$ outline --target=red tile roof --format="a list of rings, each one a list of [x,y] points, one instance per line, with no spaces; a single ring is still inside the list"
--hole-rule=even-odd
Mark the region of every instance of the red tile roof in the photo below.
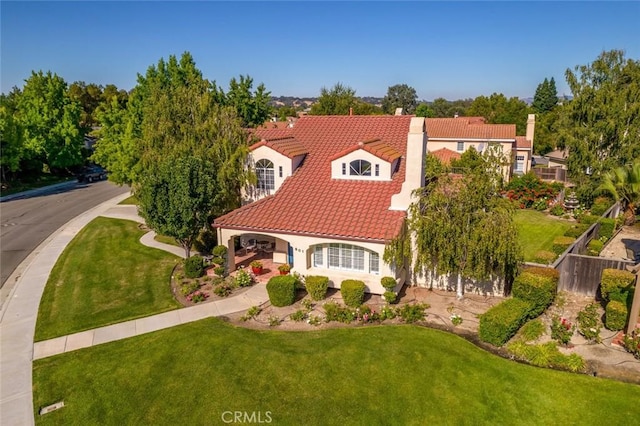
[[[261,146],[266,146],[289,158],[293,158],[297,156],[307,154],[309,150],[292,136],[286,136],[284,137],[274,138],[267,140],[268,139],[263,139],[249,148],[252,151]]]
[[[285,131],[308,150],[304,163],[291,177],[287,178],[275,194],[244,206],[216,219],[213,226],[244,230],[319,236],[338,239],[382,242],[397,236],[406,212],[389,210],[392,195],[399,192],[405,176],[405,162],[401,160],[399,168],[390,181],[345,180],[331,178],[331,158],[336,154],[352,147],[362,141],[378,139],[401,155],[405,155],[411,116],[307,116],[299,119],[294,127]],[[255,130],[257,136],[269,140],[275,130]]]
[[[391,146],[377,138],[361,142],[359,142],[351,147],[344,150],[331,157],[329,161],[333,161],[359,149],[362,149],[390,163],[401,157],[401,154]]]
[[[525,136],[516,136],[516,149],[531,149],[531,141],[527,140]]]
[[[437,158],[441,163],[446,165],[450,164],[452,159],[460,160],[461,154],[457,152],[450,150],[446,148],[441,148],[441,149],[428,153]]]
[[[429,138],[467,139],[481,139],[485,140],[508,139],[516,140],[516,128],[515,124],[485,124],[476,117],[460,117],[458,118],[426,118],[426,124],[427,134]]]
[[[259,126],[258,125],[258,129],[284,129],[290,127],[291,122],[285,121],[275,121],[277,122],[270,121],[266,121],[266,122]]]

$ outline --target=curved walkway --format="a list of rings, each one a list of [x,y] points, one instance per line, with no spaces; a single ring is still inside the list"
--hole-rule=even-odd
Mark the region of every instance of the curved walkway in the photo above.
[[[202,319],[245,310],[252,306],[262,304],[268,300],[265,285],[257,285],[241,295],[227,299],[194,306],[56,338],[33,344],[34,334],[40,300],[49,275],[58,258],[67,245],[84,226],[98,216],[126,219],[142,222],[134,206],[119,206],[119,202],[127,198],[129,194],[123,194],[81,214],[56,231],[35,250],[36,255],[25,260],[26,265],[23,273],[0,310],[0,425],[34,425],[32,387],[32,360],[126,338]],[[150,232],[141,237],[142,244],[172,252],[184,258],[184,251],[177,247],[155,241]]]

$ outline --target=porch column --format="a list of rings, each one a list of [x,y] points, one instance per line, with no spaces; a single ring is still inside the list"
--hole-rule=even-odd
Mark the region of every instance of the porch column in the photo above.
[[[638,322],[638,318],[640,314],[640,270],[635,270],[636,279],[635,280],[635,290],[634,297],[632,303],[626,334],[630,336],[635,329]]]
[[[228,239],[226,246],[227,248],[227,270],[229,273],[234,271],[236,270],[235,257],[235,237],[233,236]]]

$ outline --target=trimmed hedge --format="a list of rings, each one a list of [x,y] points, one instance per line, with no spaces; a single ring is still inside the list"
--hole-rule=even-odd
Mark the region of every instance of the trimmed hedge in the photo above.
[[[198,255],[194,255],[184,260],[184,270],[186,278],[197,278],[201,277],[204,273],[204,265],[202,257]]]
[[[600,237],[605,237],[609,239],[613,236],[614,230],[615,232],[616,223],[615,219],[604,218],[599,220],[600,225],[599,234]]]
[[[519,329],[528,319],[533,308],[533,303],[516,298],[511,298],[491,308],[479,317],[479,338],[483,341],[498,346],[502,346],[512,337],[516,334]]]
[[[579,223],[584,224],[589,226],[596,222],[600,219],[599,216],[584,214],[578,217],[578,219]]]
[[[550,251],[543,250],[539,250],[541,251],[536,252],[534,257],[534,261],[535,263],[544,264],[549,264],[553,263],[558,256],[554,253]]]
[[[363,304],[365,289],[365,285],[363,281],[357,280],[345,280],[341,282],[341,287],[340,289],[344,303],[348,306],[353,307],[358,307]]]
[[[628,314],[627,307],[624,303],[615,300],[611,300],[606,306],[605,313],[605,327],[610,330],[615,331],[621,330],[625,327]]]
[[[617,299],[626,304],[626,295],[624,300],[620,300],[622,294],[629,294],[634,281],[634,274],[628,271],[615,269],[604,269],[602,274],[601,285],[600,289],[603,299],[607,301]],[[611,295],[615,295],[612,299]]]
[[[307,276],[305,280],[305,287],[312,300],[318,301],[324,299],[326,295],[328,287],[329,278],[325,276]]]
[[[575,238],[571,237],[564,236],[560,236],[555,238],[553,242],[552,251],[558,255],[561,255],[575,240]]]
[[[396,280],[392,277],[386,276],[381,278],[381,284],[385,289],[386,290],[390,292],[394,290],[397,284]]]
[[[524,270],[515,278],[512,289],[512,296],[532,303],[532,310],[530,313],[531,318],[538,317],[553,301],[555,296],[559,278],[559,274],[557,270],[549,268],[531,267]]]
[[[212,254],[217,257],[226,257],[227,253],[227,247],[223,245],[217,245],[219,246],[215,246],[212,251]]]
[[[601,216],[612,206],[614,202],[608,198],[604,197],[598,197],[594,202],[590,210],[591,215],[597,216]]]
[[[294,303],[295,299],[296,278],[291,275],[285,275],[283,276],[275,276],[270,279],[269,280],[266,286],[270,301],[273,306],[279,307],[288,306]]]
[[[574,225],[566,231],[565,232],[563,236],[576,238],[582,235],[589,227],[588,225],[578,224],[579,225]]]
[[[598,256],[602,250],[604,245],[602,241],[594,239],[593,239],[588,243],[587,248],[587,254],[590,256]]]

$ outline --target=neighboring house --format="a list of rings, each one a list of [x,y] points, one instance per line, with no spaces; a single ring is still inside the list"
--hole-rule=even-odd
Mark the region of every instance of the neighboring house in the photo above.
[[[515,126],[472,123],[458,118],[444,119],[428,119],[410,116],[304,116],[290,129],[256,129],[253,134],[261,140],[251,146],[249,163],[256,173],[258,183],[243,190],[244,206],[214,220],[219,242],[234,252],[236,241],[248,238],[273,242],[273,262],[292,264],[292,270],[305,275],[328,275],[332,287],[338,287],[344,279],[358,279],[366,282],[367,292],[379,294],[384,292],[379,279],[384,276],[393,276],[400,287],[405,281],[407,271],[394,269],[383,261],[385,244],[400,234],[415,189],[424,186],[424,159],[428,148],[438,155],[454,158],[471,145],[501,143],[508,156],[517,152]],[[235,270],[235,258],[229,255],[229,270]],[[446,147],[453,143],[456,149],[461,141],[462,149],[454,151]]]
[[[553,168],[558,167],[566,170],[567,168],[568,150],[556,150],[548,153],[545,157],[548,161],[548,167]]]
[[[518,175],[527,173],[531,167],[531,157],[535,126],[535,114],[529,114],[527,123],[526,136],[516,136],[516,124],[486,124],[483,117],[427,118],[426,122],[428,137],[428,151],[436,156],[446,164],[455,158],[460,158],[451,153],[461,154],[473,146],[480,153],[490,148],[497,149],[505,156],[509,164],[505,165],[503,172],[506,181],[514,174]]]

